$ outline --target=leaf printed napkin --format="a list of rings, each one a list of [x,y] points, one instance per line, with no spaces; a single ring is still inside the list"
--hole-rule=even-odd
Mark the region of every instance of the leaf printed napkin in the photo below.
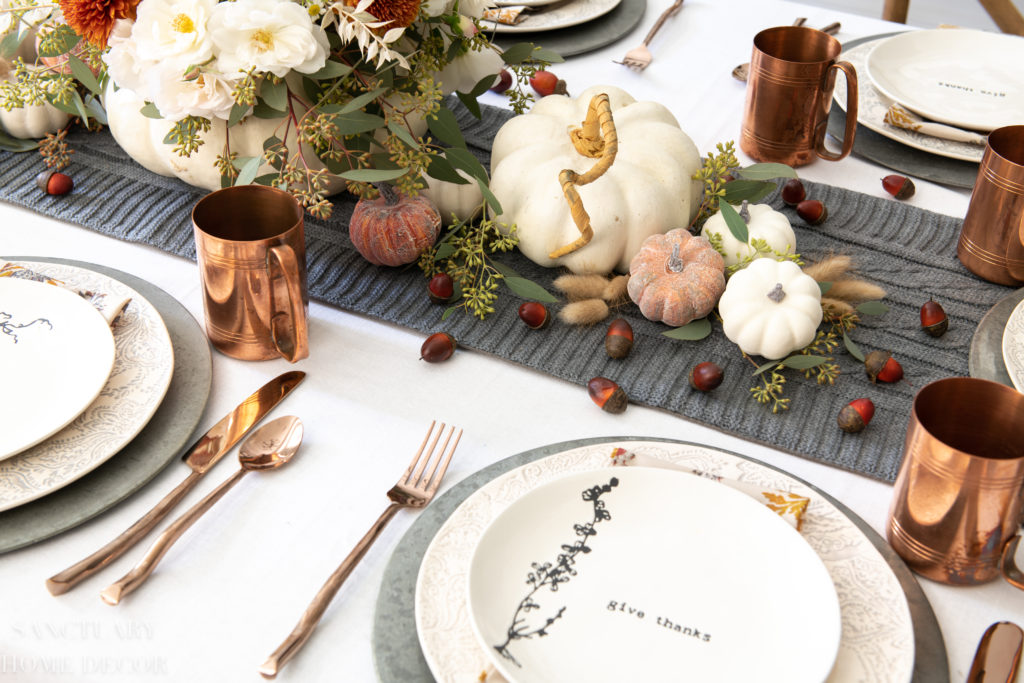
[[[519,5],[511,6],[495,7],[484,10],[482,18],[499,24],[508,25],[515,25],[527,18],[530,7]]]
[[[109,325],[114,326],[130,302],[131,297],[112,297],[105,293],[79,289],[69,285],[62,281],[14,263],[0,261],[0,277],[8,277],[26,279],[63,287],[75,292],[88,301],[101,313]]]

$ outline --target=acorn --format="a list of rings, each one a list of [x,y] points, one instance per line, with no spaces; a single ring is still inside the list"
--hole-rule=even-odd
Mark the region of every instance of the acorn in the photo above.
[[[896,174],[886,175],[882,180],[883,188],[897,199],[902,200],[910,198],[915,193],[915,185],[910,179],[904,176]]]
[[[518,314],[521,320],[530,328],[536,330],[546,327],[550,322],[550,316],[545,306],[538,302],[526,302],[521,304],[518,310]]]
[[[502,69],[498,76],[497,82],[489,88],[493,92],[500,94],[508,90],[512,83],[512,77],[510,72],[506,69]]]
[[[899,362],[892,358],[891,353],[884,351],[872,351],[865,357],[865,369],[869,377],[874,384],[877,381],[888,383],[892,383],[897,382],[903,378],[903,369]]]
[[[454,297],[454,282],[450,275],[446,273],[438,273],[432,277],[428,284],[428,295],[431,301],[438,304],[448,303]]]
[[[796,209],[797,215],[810,225],[817,225],[825,221],[828,215],[827,207],[819,200],[804,200],[797,204]]]
[[[617,414],[624,412],[628,403],[628,399],[625,393],[618,384],[611,380],[603,377],[595,377],[588,382],[588,392],[592,400],[603,410],[610,413]]]
[[[934,337],[940,337],[948,330],[948,318],[942,306],[937,302],[930,299],[920,308],[920,317],[921,325],[925,332]]]
[[[711,391],[720,386],[724,378],[723,370],[716,364],[712,362],[701,362],[694,366],[689,373],[689,383],[694,389],[705,392]]]
[[[40,190],[47,194],[57,196],[66,194],[72,191],[73,187],[73,181],[71,177],[61,172],[52,169],[48,169],[38,174],[36,178],[36,183]]]
[[[863,430],[871,420],[875,411],[875,407],[871,399],[865,398],[859,398],[852,401],[841,409],[838,415],[837,420],[839,427],[844,431],[850,433],[857,433]]]
[[[431,335],[425,340],[421,347],[421,355],[420,359],[432,363],[436,363],[444,361],[452,356],[457,345],[455,339],[447,333],[439,332]]]
[[[806,199],[806,191],[802,182],[797,178],[791,178],[783,186],[781,192],[781,197],[784,203],[790,206],[796,206]]]
[[[610,323],[605,338],[605,348],[608,356],[614,359],[622,359],[629,355],[634,343],[634,334],[631,326],[625,319],[617,318]]]

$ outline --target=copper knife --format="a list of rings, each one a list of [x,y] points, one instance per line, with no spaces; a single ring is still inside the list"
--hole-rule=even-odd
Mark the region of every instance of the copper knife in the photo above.
[[[120,535],[91,555],[46,580],[46,587],[53,596],[63,594],[119,557],[151,531],[185,496],[199,481],[202,476],[226,454],[236,443],[305,378],[306,373],[301,371],[289,371],[275,378],[256,391],[210,429],[185,451],[183,459],[193,471],[151,510]]]
[[[1001,621],[993,624],[986,630],[980,642],[967,679],[967,683],[1011,683],[1015,680],[1024,643],[1024,630],[1011,622]]]

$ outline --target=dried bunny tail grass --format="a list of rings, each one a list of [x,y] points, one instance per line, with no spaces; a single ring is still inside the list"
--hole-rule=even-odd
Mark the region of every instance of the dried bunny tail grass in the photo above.
[[[854,307],[845,301],[828,297],[822,297],[821,301],[821,305],[823,309],[828,315],[839,316],[854,312]]]
[[[803,271],[814,279],[819,282],[831,282],[839,279],[849,271],[851,270],[853,265],[851,256],[846,255],[830,255],[815,263],[803,267]]]
[[[614,277],[608,282],[603,291],[601,297],[611,305],[619,305],[628,302],[627,284],[630,276],[628,275],[619,275]]]
[[[826,294],[828,298],[851,302],[858,302],[883,299],[887,292],[882,288],[872,283],[858,279],[833,280]]]
[[[570,303],[561,308],[558,314],[559,319],[566,323],[573,325],[593,325],[607,318],[610,312],[609,307],[606,302],[600,299],[587,299]]]
[[[606,277],[595,274],[584,275],[572,274],[567,274],[558,277],[553,282],[554,287],[565,294],[570,301],[579,301],[590,299],[601,298],[605,289],[609,285]]]

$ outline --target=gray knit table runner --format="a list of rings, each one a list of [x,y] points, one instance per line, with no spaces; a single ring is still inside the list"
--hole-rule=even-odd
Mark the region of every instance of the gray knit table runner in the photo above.
[[[699,342],[666,339],[664,325],[645,320],[633,305],[612,312],[630,321],[637,339],[631,355],[622,361],[607,358],[603,345],[606,323],[582,329],[556,321],[547,330],[531,331],[517,317],[520,299],[503,287],[494,313],[482,322],[461,312],[441,322],[443,308],[428,302],[425,279],[417,268],[377,268],[361,258],[348,241],[347,225],[354,202],[348,197],[336,198],[334,214],[327,222],[307,218],[307,256],[310,294],[314,299],[426,333],[444,330],[455,337],[463,350],[483,351],[579,385],[579,401],[589,403],[585,384],[596,375],[614,379],[633,402],[664,409],[716,429],[817,461],[890,482],[897,475],[912,398],[917,389],[938,378],[968,374],[969,343],[980,319],[1009,289],[982,281],[965,270],[954,255],[961,220],[905,205],[885,195],[870,196],[830,186],[808,184],[809,195],[826,203],[830,214],[823,226],[807,226],[773,194],[770,202],[789,216],[797,233],[798,251],[808,260],[833,252],[851,255],[861,276],[885,288],[890,312],[880,316],[866,316],[851,336],[865,352],[875,349],[891,350],[905,368],[905,381],[892,385],[871,385],[859,363],[841,348],[835,354],[843,373],[833,387],[819,386],[795,370],[786,370],[785,396],[792,398],[790,410],[775,415],[751,398],[753,366],[724,335],[716,322],[711,336]],[[195,260],[189,210],[205,192],[146,171],[127,157],[106,133],[73,135],[74,192],[62,197],[43,196],[33,182],[42,165],[39,155],[0,153],[0,196],[7,201],[124,240],[144,243]],[[493,134],[509,115],[505,110],[485,107],[482,122],[463,112],[459,116],[468,141],[485,164]],[[874,419],[860,435],[844,434],[835,421],[841,406],[858,397],[870,397],[877,407]],[[715,360],[725,371],[724,385],[706,395],[689,388],[687,373],[694,363]],[[950,318],[950,329],[942,338],[931,338],[920,329],[918,308],[931,296],[943,304]],[[519,273],[547,287],[560,272],[536,267],[517,252],[499,259]],[[606,417],[618,433],[630,433],[628,409],[623,415]],[[688,438],[685,423],[681,422],[677,438]],[[18,225],[5,225],[0,230],[18,230]]]

